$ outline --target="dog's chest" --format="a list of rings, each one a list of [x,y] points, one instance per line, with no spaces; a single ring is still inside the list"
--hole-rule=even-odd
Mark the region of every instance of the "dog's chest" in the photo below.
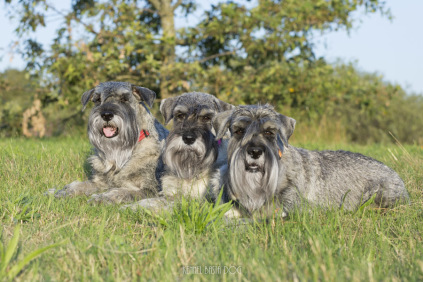
[[[163,176],[162,181],[163,192],[162,193],[166,196],[183,196],[187,197],[200,199],[205,197],[209,189],[209,175],[207,175],[190,180],[182,179],[172,175]]]

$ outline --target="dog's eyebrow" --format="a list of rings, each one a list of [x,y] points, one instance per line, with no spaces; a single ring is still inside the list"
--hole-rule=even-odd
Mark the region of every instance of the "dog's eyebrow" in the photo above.
[[[211,110],[207,108],[203,108],[203,110],[202,108],[198,114],[199,116],[203,116],[213,114],[215,113]]]
[[[244,127],[249,126],[247,125],[251,123],[251,119],[248,117],[240,117],[236,119],[232,124],[233,127]]]
[[[277,130],[277,126],[273,121],[267,120],[266,122],[265,120],[263,124],[262,122],[262,127],[263,129],[272,130]]]
[[[179,105],[175,107],[174,112],[174,113],[179,112],[184,113],[188,112],[188,110],[185,106]]]
[[[252,119],[250,117],[242,116],[237,118],[236,118],[233,123],[234,124],[239,122],[242,123],[251,123]]]
[[[119,88],[117,89],[116,89],[115,93],[119,95],[132,94],[130,93],[132,92],[127,89],[123,88]]]

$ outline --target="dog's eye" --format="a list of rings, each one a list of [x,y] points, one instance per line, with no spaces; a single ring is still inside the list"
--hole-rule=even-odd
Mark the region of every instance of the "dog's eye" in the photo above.
[[[211,117],[209,116],[204,116],[200,119],[204,122],[209,122],[211,119]]]
[[[123,103],[128,102],[128,98],[126,97],[121,97],[121,102]]]
[[[179,114],[177,114],[176,117],[178,120],[183,120],[184,119],[186,115],[181,113]]]
[[[101,101],[101,97],[99,96],[95,97],[91,100],[95,103],[100,103]]]
[[[264,130],[264,135],[267,136],[272,136],[275,134],[271,131],[267,130],[265,132]]]
[[[244,134],[245,132],[245,130],[240,128],[240,129],[235,130],[234,134],[235,132],[235,134],[240,136]]]

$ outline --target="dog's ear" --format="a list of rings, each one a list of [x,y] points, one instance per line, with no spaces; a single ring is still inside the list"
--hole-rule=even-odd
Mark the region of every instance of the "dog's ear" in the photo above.
[[[217,140],[222,139],[225,135],[230,125],[230,123],[232,116],[233,110],[229,110],[217,114],[214,118],[212,123],[214,129],[216,133],[216,138]]]
[[[150,89],[138,86],[132,85],[132,88],[133,94],[139,102],[140,101],[145,101],[150,108],[153,106],[154,101],[156,97],[156,93]]]
[[[172,98],[167,98],[162,100],[160,106],[160,111],[163,116],[165,120],[165,125],[168,124],[173,117],[173,111],[175,106],[176,98],[177,97],[170,97]]]
[[[232,105],[228,103],[224,102],[219,99],[215,97],[215,99],[214,101],[218,112],[222,112],[230,110],[232,110],[235,106]]]
[[[281,126],[279,132],[280,136],[279,137],[283,140],[281,140],[286,147],[288,145],[288,141],[291,136],[292,135],[295,128],[296,120],[290,117],[280,114],[279,115],[279,119],[281,123]]]
[[[91,89],[83,93],[81,100],[81,102],[83,106],[82,111],[84,111],[88,102],[90,101],[94,93],[94,89]]]

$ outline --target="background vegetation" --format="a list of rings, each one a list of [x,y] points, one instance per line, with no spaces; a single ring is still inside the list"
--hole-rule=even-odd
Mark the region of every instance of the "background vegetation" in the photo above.
[[[68,12],[58,11],[49,0],[6,0],[10,15],[21,19],[16,31],[19,41],[19,52],[28,63],[25,72],[9,70],[0,75],[0,127],[2,136],[22,136],[25,123],[31,136],[49,136],[82,134],[85,130],[87,113],[81,113],[80,95],[102,81],[113,80],[127,81],[153,89],[162,98],[188,91],[202,91],[211,93],[223,100],[235,104],[271,103],[281,112],[298,120],[295,138],[302,140],[319,137],[327,142],[348,141],[363,143],[392,141],[389,131],[402,142],[422,144],[423,112],[422,96],[407,94],[401,87],[385,81],[380,75],[360,72],[353,64],[343,63],[329,64],[322,58],[317,58],[313,51],[313,36],[341,29],[347,31],[356,24],[355,19],[364,14],[379,13],[390,19],[389,9],[383,1],[365,0],[297,1],[293,0],[225,1],[201,12],[199,19],[194,14],[198,2],[191,0],[114,0],[110,1],[74,0]],[[60,19],[55,39],[49,46],[42,46],[33,35],[52,15]],[[175,18],[188,17],[190,24],[184,28],[175,29]],[[24,112],[29,108],[34,109],[26,113],[37,117],[23,119]],[[42,104],[38,111],[36,103]]]

